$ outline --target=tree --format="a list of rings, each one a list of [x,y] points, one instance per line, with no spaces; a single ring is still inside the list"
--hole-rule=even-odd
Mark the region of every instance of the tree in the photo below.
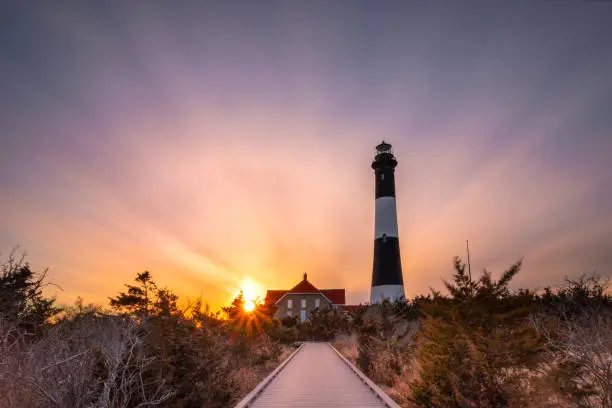
[[[156,299],[153,305],[153,311],[156,315],[168,317],[179,313],[179,310],[177,306],[178,295],[175,294],[167,288],[157,289]]]
[[[25,254],[18,258],[13,250],[6,262],[0,264],[0,316],[30,332],[34,332],[39,328],[51,317],[61,310],[54,305],[55,299],[43,297],[42,289],[47,285],[46,278],[46,270],[41,273],[34,272],[25,260]]]
[[[120,310],[125,310],[129,313],[132,313],[142,317],[148,316],[153,304],[155,291],[157,290],[157,286],[149,271],[145,271],[141,273],[138,273],[135,279],[136,285],[124,285],[128,288],[127,292],[121,292],[114,298],[109,298],[111,307]]]
[[[227,326],[233,331],[248,335],[253,334],[256,329],[261,328],[257,323],[256,309],[251,312],[247,312],[244,307],[246,302],[242,290],[239,293],[229,306],[222,307],[223,312],[227,315]]]
[[[180,313],[177,304],[178,296],[170,290],[166,288],[158,288],[157,284],[149,271],[138,273],[135,279],[136,285],[124,285],[128,288],[127,292],[121,292],[114,298],[110,298],[110,304],[114,309],[125,311],[140,317],[148,317],[152,315],[163,316],[170,316]]]
[[[250,335],[261,333],[269,329],[273,328],[274,324],[273,314],[275,313],[276,307],[260,303],[258,299],[254,300],[255,307],[251,312],[246,311],[244,307],[247,300],[244,299],[244,295],[241,290],[238,295],[234,299],[231,304],[221,308],[227,317],[226,325],[232,330],[243,334]]]
[[[223,312],[227,315],[228,320],[233,321],[239,319],[245,315],[244,304],[245,306],[246,301],[243,294],[242,289],[236,297],[235,297],[230,305],[222,307]]]
[[[511,293],[507,285],[520,270],[521,261],[510,266],[497,281],[493,280],[489,271],[485,271],[477,281],[472,281],[465,272],[465,264],[455,257],[453,282],[444,282],[451,296],[434,295],[433,301],[420,305],[423,316],[417,354],[421,378],[413,385],[413,401],[418,406],[430,407],[441,406],[472,407],[506,407],[522,403],[525,371],[538,365],[542,344],[532,326],[526,324],[534,303],[534,295],[530,292]]]

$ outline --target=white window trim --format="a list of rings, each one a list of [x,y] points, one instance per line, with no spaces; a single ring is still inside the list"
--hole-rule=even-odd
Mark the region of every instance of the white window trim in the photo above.
[[[298,295],[311,295],[316,294],[327,300],[330,304],[335,305],[330,299],[321,292],[303,292],[305,293],[299,292],[287,292],[277,300],[274,304],[277,305],[281,303],[287,296]]]
[[[287,301],[287,305],[288,309],[292,309],[293,303],[293,299],[288,299]]]
[[[301,301],[301,307],[302,309],[306,308],[306,303],[307,303],[305,298],[302,298]]]

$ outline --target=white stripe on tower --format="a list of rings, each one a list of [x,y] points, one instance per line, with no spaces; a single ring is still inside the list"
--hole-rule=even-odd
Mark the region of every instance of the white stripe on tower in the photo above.
[[[378,286],[372,286],[371,291],[371,304],[380,303],[385,300],[393,301],[405,298],[404,285],[380,285]]]
[[[376,178],[375,225],[375,236],[371,294],[370,303],[378,303],[384,300],[396,301],[405,297],[399,247],[399,239],[395,193],[394,172],[397,162],[391,150],[391,145],[383,142],[376,147],[377,151],[372,167],[375,171]]]
[[[385,233],[387,237],[393,237],[398,238],[398,227],[396,205],[395,197],[385,196],[387,197],[380,197],[375,200],[375,239],[382,238]]]

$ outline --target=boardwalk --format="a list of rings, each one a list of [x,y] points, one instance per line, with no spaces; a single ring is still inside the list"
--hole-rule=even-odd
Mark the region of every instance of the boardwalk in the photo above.
[[[263,408],[298,407],[302,408],[311,407],[321,408],[328,407],[386,407],[399,408],[396,404],[351,364],[337,353],[328,343],[305,343],[290,359],[284,363],[243,400],[235,408],[244,407]]]

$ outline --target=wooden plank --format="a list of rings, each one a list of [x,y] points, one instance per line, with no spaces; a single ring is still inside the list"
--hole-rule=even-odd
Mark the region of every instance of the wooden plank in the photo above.
[[[354,365],[347,359],[336,349],[332,345],[328,343],[328,344],[333,350],[362,381],[383,401],[388,408],[402,408],[394,401],[379,387],[364,374]]]
[[[245,408],[249,406],[254,400],[265,388],[274,378],[276,378],[283,369],[292,359],[304,346],[303,342],[292,354],[288,357],[271,373],[261,382],[234,407],[237,408]]]

